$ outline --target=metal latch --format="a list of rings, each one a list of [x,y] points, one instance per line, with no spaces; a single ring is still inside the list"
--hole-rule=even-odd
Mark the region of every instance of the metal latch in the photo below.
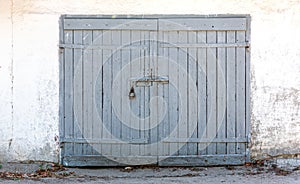
[[[148,87],[153,85],[153,82],[164,84],[168,84],[169,82],[169,78],[166,76],[143,76],[145,77],[138,78],[134,78],[130,80],[130,86],[129,95],[129,99],[134,99],[136,95],[135,94],[134,86],[139,87]]]
[[[166,76],[146,76],[139,78],[131,79],[131,82],[135,84],[134,85],[138,87],[151,86],[153,85],[153,82],[164,84],[168,84],[169,82],[169,78]]]

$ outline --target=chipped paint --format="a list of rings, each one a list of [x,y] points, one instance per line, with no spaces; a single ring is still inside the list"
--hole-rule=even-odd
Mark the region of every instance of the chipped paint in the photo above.
[[[282,154],[293,154],[300,153],[299,147],[300,133],[300,121],[299,117],[300,113],[300,90],[293,88],[285,88],[277,87],[279,88],[269,87],[263,87],[258,89],[254,92],[260,96],[254,96],[253,100],[254,104],[252,108],[253,109],[252,142],[252,156],[255,157],[274,156]]]
[[[6,0],[0,2],[0,17],[1,25],[6,29],[0,29],[1,49],[0,76],[0,136],[0,160],[18,161],[29,160],[58,161],[58,145],[57,141],[59,117],[58,118],[59,80],[58,54],[59,18],[61,14],[203,14],[251,14],[252,18],[251,37],[251,110],[252,135],[251,154],[253,158],[257,158],[287,154],[295,154],[300,152],[300,75],[300,37],[294,36],[300,33],[300,2],[292,0],[283,1],[255,0],[250,1],[230,0],[226,1],[190,0],[182,1],[164,0],[142,1],[125,0],[120,3],[116,0],[105,1],[101,0],[80,0],[76,1],[70,0]]]

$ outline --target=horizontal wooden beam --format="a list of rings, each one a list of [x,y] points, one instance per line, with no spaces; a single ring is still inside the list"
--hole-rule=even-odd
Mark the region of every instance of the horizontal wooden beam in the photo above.
[[[158,160],[159,160],[158,166],[211,166],[232,165],[243,165],[245,162],[246,156],[243,154],[229,154],[227,155],[201,155],[193,156],[195,155],[179,156],[159,156]]]
[[[162,31],[178,31],[182,30],[199,31],[218,31],[222,30],[225,31],[242,30],[246,30],[247,28],[247,18],[179,18],[175,19],[159,19],[159,30]]]
[[[118,156],[89,155],[67,155],[62,157],[62,164],[65,166],[114,166],[135,165],[145,165],[145,163],[153,165],[166,166],[211,166],[234,165],[244,165],[246,157],[244,154],[225,154],[223,155],[197,155],[175,156],[126,156],[122,157]]]
[[[168,138],[161,141],[164,143],[248,143],[248,142],[247,138],[217,138],[213,139],[203,138]],[[149,140],[145,139],[135,139],[129,140],[124,141],[116,139],[77,139],[67,138],[63,138],[62,140],[61,138],[61,143],[81,143],[100,144],[129,144],[127,143],[134,144],[147,144]]]
[[[157,163],[157,156],[126,156],[122,157],[118,156],[113,156],[93,155],[71,155],[69,156],[63,156],[62,160],[62,164],[65,166],[115,166],[136,165],[143,165],[147,164],[148,165],[153,163],[155,166]]]
[[[250,44],[245,42],[246,43],[164,43],[160,44],[160,47],[165,48],[173,48],[177,47],[182,48],[235,48],[233,47],[243,48],[243,47],[247,48],[251,45]]]
[[[148,143],[148,140],[146,139],[134,139],[126,141],[115,139],[79,139],[67,138],[63,138],[59,141],[62,143],[78,143],[82,144],[86,143],[91,144],[144,144]]]
[[[69,18],[63,20],[64,24],[64,29],[67,30],[157,30],[157,20],[151,19],[91,19],[87,18],[77,19],[78,18],[70,19]]]
[[[68,14],[66,15],[62,15],[62,18],[67,19],[87,19],[85,18],[92,19],[171,19],[176,18],[174,19],[183,18],[188,18],[186,19],[193,18],[250,18],[250,14],[238,14],[240,15],[234,14],[205,14],[207,15],[199,14],[125,14],[105,15],[101,14],[91,15],[80,15]]]
[[[72,44],[60,44],[59,47],[63,49],[63,48],[74,49],[81,49],[94,50],[98,49],[113,50],[123,50],[134,49],[145,50],[149,48],[145,45],[123,45],[125,46],[119,45],[90,45]]]
[[[213,139],[205,138],[169,138],[165,139],[161,142],[168,143],[246,143],[248,142],[247,138],[217,138]]]

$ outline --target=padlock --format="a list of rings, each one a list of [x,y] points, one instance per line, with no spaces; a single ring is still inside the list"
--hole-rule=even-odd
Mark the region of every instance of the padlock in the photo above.
[[[134,88],[132,86],[129,93],[129,98],[134,98],[135,96]]]

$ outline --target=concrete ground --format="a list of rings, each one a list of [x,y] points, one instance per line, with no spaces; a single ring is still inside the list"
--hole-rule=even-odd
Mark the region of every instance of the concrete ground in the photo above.
[[[6,184],[25,183],[31,184],[48,183],[62,183],[66,184],[70,183],[106,183],[139,184],[144,183],[148,184],[153,183],[217,183],[231,184],[233,183],[254,184],[259,184],[263,183],[272,184],[300,184],[300,167],[280,167],[274,164],[268,164],[245,166],[215,167],[168,167],[163,168],[153,167],[102,168],[65,168],[54,164],[36,163],[28,163],[24,164],[16,163],[8,163],[6,164],[2,164],[2,169],[0,169],[0,183]]]

